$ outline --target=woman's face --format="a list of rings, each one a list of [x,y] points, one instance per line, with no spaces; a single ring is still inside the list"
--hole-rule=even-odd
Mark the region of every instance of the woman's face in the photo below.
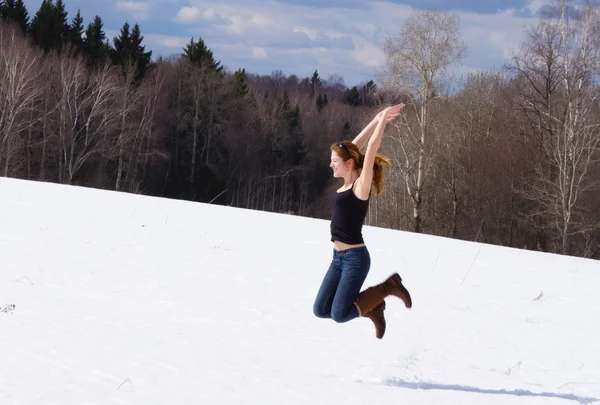
[[[330,167],[333,172],[333,177],[339,177],[343,178],[349,172],[350,168],[351,161],[344,162],[342,158],[333,150],[331,153],[331,160]]]

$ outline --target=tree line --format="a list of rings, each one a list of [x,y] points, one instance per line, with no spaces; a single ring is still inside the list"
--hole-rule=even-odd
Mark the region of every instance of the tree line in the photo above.
[[[415,10],[383,45],[385,62],[376,78],[348,88],[340,75],[299,77],[275,71],[269,75],[252,74],[243,69],[232,71],[223,66],[202,38],[194,38],[177,54],[152,59],[138,24],[124,23],[117,37],[106,38],[101,17],[96,15],[86,26],[79,12],[69,21],[63,0],[45,0],[31,18],[22,0],[0,0],[0,175],[322,218],[328,218],[330,193],[336,188],[329,169],[330,143],[354,137],[385,104],[405,102],[403,118],[387,128],[381,151],[392,159],[393,169],[387,172],[384,194],[372,200],[367,224],[489,243],[600,259],[600,198],[598,84],[600,54],[599,9],[592,4],[578,5],[559,0],[540,15],[536,25],[528,28],[524,41],[502,71],[472,73],[451,81],[452,69],[467,55],[467,45],[460,35],[460,21],[454,13],[431,10]]]

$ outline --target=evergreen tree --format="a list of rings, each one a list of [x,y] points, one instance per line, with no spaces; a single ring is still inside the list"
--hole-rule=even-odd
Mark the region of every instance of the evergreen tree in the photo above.
[[[244,68],[235,71],[233,77],[234,81],[233,90],[233,96],[244,103],[248,106],[252,108],[256,107],[257,101],[253,93],[251,93],[247,82],[247,74]]]
[[[183,50],[183,56],[194,65],[207,67],[210,70],[221,73],[223,68],[219,61],[216,61],[212,52],[206,45],[203,39],[200,37],[196,43],[193,37]]]
[[[372,107],[376,105],[378,101],[376,98],[376,94],[378,89],[376,84],[371,80],[365,84],[362,88],[362,94],[361,96],[362,104],[367,106]]]
[[[290,164],[294,166],[300,165],[306,156],[307,152],[302,129],[301,114],[299,105],[297,103],[294,108],[288,112],[288,123],[291,136],[291,160]]]
[[[57,0],[54,9],[54,17],[56,25],[56,29],[57,35],[59,39],[58,42],[60,46],[64,40],[69,36],[70,26],[68,22],[68,14],[66,10],[65,5],[63,0]]]
[[[53,17],[54,7],[52,0],[43,0],[38,10],[34,16],[31,22],[30,28],[33,41],[47,52],[53,47],[55,42]]]
[[[351,122],[346,121],[343,126],[342,130],[341,131],[341,135],[342,139],[347,139],[351,136],[351,132],[352,126],[350,123]]]
[[[310,80],[311,90],[311,95],[313,95],[313,96],[318,93],[322,85],[322,82],[320,78],[317,70],[315,70]]]
[[[15,7],[15,0],[0,0],[0,20],[7,20],[12,19],[12,14],[14,13]]]
[[[357,86],[353,86],[350,90],[346,91],[345,98],[345,102],[350,105],[356,107],[360,106],[361,104],[361,96]]]
[[[328,104],[328,98],[326,94],[325,95],[319,94],[316,101],[317,108],[319,112]]]
[[[91,66],[98,66],[104,63],[108,57],[109,47],[103,27],[103,22],[100,16],[96,15],[93,21],[89,23],[85,32],[85,37],[83,40],[83,50]]]
[[[68,41],[73,45],[75,53],[79,54],[83,51],[84,47],[84,39],[83,41],[84,28],[83,19],[81,15],[80,10],[78,10],[77,13],[73,19],[71,24],[69,28],[68,37]]]
[[[145,47],[142,44],[144,38],[141,34],[139,26],[136,22],[131,32],[129,23],[125,22],[118,36],[113,38],[113,47],[111,50],[111,57],[113,64],[121,66],[123,73],[131,61],[135,68],[135,73],[134,80],[137,81],[143,79],[150,65],[152,51],[145,51]]]
[[[29,15],[26,7],[23,0],[6,0],[4,1],[0,1],[0,19],[8,22],[17,23],[23,33],[27,33],[29,30]]]
[[[136,23],[133,28],[131,37],[132,45],[134,53],[134,59],[137,64],[137,70],[138,74],[137,79],[140,80],[145,76],[148,70],[151,63],[152,54],[152,50],[146,51],[145,47],[142,43],[145,37],[141,34],[140,26]]]
[[[67,14],[63,0],[57,0],[56,5],[53,2],[53,0],[43,0],[39,10],[35,15],[31,22],[30,29],[33,41],[46,52],[56,50],[60,52],[63,42],[67,38],[69,31],[69,25],[67,22]]]
[[[247,76],[245,69],[238,69],[234,74],[234,95],[240,98],[244,98],[248,93],[249,90],[246,82]]]

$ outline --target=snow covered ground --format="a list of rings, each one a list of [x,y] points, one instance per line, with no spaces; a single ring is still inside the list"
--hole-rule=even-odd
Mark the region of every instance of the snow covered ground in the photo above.
[[[600,262],[367,227],[364,231],[373,262],[365,286],[377,283],[398,270],[413,295],[414,309],[406,310],[398,299],[388,300],[386,336],[377,341],[372,323],[364,318],[341,324],[313,317],[312,302],[332,254],[327,221],[81,188],[0,178],[0,405],[102,404],[171,405],[210,404],[305,405],[328,404],[360,405],[391,404],[600,404]]]

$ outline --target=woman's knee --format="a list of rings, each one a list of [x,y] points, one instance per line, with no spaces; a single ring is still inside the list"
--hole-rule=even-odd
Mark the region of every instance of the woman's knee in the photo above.
[[[331,314],[331,319],[337,323],[344,323],[345,321],[344,313],[340,311],[333,311]]]
[[[329,318],[330,316],[329,311],[326,310],[324,305],[321,301],[317,299],[313,305],[313,314],[318,318]]]
[[[344,323],[348,321],[354,317],[352,317],[348,316],[351,311],[354,304],[352,304],[351,307],[347,308],[339,307],[333,307],[331,313],[331,319],[338,323]]]
[[[318,318],[326,318],[324,311],[323,311],[315,306],[313,308],[313,314]]]

